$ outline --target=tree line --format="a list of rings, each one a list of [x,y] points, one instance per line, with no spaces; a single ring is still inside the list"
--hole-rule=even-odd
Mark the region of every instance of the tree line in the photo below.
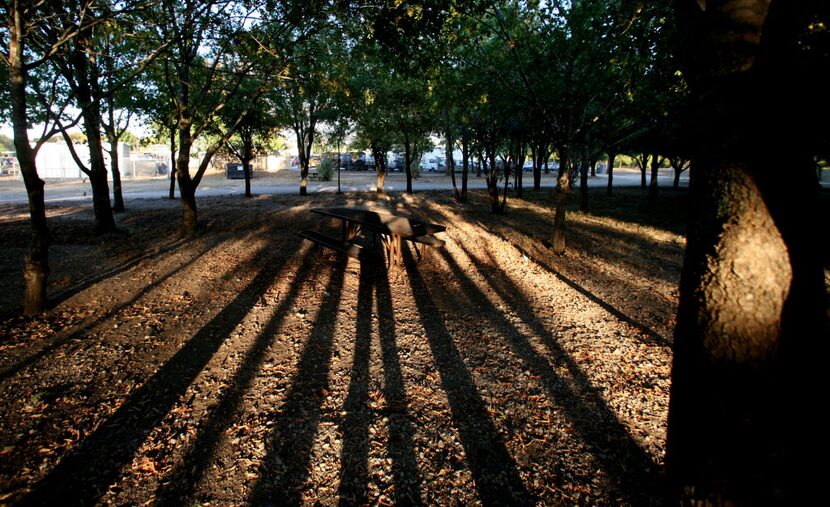
[[[4,85],[0,99],[14,127],[14,144],[29,198],[32,238],[25,260],[25,314],[44,310],[50,239],[34,154],[46,139],[78,126],[88,138],[89,165],[73,154],[91,183],[97,232],[114,231],[113,213],[124,209],[116,156],[111,156],[112,202],[103,151],[105,139],[114,148],[131,118],[142,116],[168,139],[173,156],[171,186],[180,185],[182,233],[195,234],[198,229],[196,190],[214,155],[226,147],[238,155],[248,176],[255,145],[279,128],[291,128],[299,152],[301,196],[306,194],[311,148],[325,124],[330,143],[340,145],[350,132],[374,157],[378,192],[383,192],[389,150],[403,152],[408,193],[431,134],[445,139],[454,196],[464,202],[471,171],[485,177],[491,211],[504,213],[511,179],[521,196],[524,162],[532,160],[532,187],[537,191],[552,154],[559,160],[551,251],[566,252],[566,201],[578,181],[581,208],[588,209],[587,179],[598,160],[606,158],[610,193],[616,156],[627,153],[639,162],[644,187],[650,170],[649,200],[657,199],[656,173],[665,158],[678,174],[693,166],[688,247],[682,275],[667,453],[672,496],[690,501],[746,502],[791,495],[804,483],[788,469],[804,441],[786,414],[801,413],[787,393],[816,381],[799,363],[825,347],[827,328],[821,253],[808,220],[819,209],[814,160],[827,156],[827,126],[808,127],[807,113],[822,118],[828,103],[813,72],[828,64],[828,7],[818,1],[669,1],[584,0],[580,1],[428,0],[413,2],[173,0],[84,0],[74,3],[7,0],[2,7],[6,24],[2,39]],[[208,145],[194,172],[190,168],[192,148],[199,138]],[[25,129],[42,124],[43,133],[33,146]],[[460,148],[461,160],[453,160],[453,147]]]

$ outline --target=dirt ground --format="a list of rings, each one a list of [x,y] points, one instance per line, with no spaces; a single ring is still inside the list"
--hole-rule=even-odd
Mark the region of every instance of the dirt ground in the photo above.
[[[26,208],[16,205],[0,205],[0,503],[118,505],[449,504],[660,505],[673,323],[684,240],[685,192],[663,191],[658,209],[647,211],[640,189],[624,189],[611,198],[593,192],[591,213],[569,213],[569,252],[561,258],[547,248],[553,218],[551,192],[510,200],[505,216],[490,215],[483,194],[474,193],[467,205],[456,204],[445,191],[383,196],[368,194],[199,198],[202,232],[196,239],[180,239],[175,230],[180,218],[179,204],[162,199],[129,201],[127,212],[117,216],[120,234],[93,236],[91,204],[50,206],[48,215],[54,236],[49,312],[36,320],[15,316],[21,297],[21,261],[28,240]],[[447,226],[445,247],[420,259],[407,249],[404,269],[393,271],[313,248],[295,233],[303,229],[333,229],[336,225],[308,209],[336,204],[359,205],[415,215]]]

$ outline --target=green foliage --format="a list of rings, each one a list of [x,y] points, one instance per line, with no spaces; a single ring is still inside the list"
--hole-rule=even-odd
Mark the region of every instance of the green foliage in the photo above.
[[[323,158],[320,162],[317,169],[319,179],[322,181],[331,181],[334,171],[334,165],[332,160],[328,158]]]
[[[7,136],[0,134],[0,151],[15,151],[13,139]]]

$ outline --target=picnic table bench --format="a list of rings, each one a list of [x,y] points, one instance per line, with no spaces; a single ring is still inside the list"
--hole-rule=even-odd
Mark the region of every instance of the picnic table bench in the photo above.
[[[317,244],[346,254],[361,261],[367,257],[367,248],[356,243],[359,234],[364,231],[371,235],[369,247],[374,246],[376,239],[380,238],[386,257],[389,268],[402,266],[403,262],[401,245],[403,241],[409,241],[421,246],[420,250],[416,247],[419,259],[424,255],[426,247],[437,248],[443,247],[445,242],[433,235],[446,230],[444,226],[422,221],[413,217],[399,215],[387,212],[375,211],[359,207],[337,207],[333,208],[315,208],[310,211],[321,215],[337,219],[342,222],[341,239],[316,231],[308,230],[299,232],[301,236]]]

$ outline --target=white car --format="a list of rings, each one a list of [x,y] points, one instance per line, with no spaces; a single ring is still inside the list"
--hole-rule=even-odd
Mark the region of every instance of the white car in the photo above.
[[[420,164],[420,168],[429,172],[436,172],[438,169],[438,162],[437,158],[433,157],[422,157]]]

